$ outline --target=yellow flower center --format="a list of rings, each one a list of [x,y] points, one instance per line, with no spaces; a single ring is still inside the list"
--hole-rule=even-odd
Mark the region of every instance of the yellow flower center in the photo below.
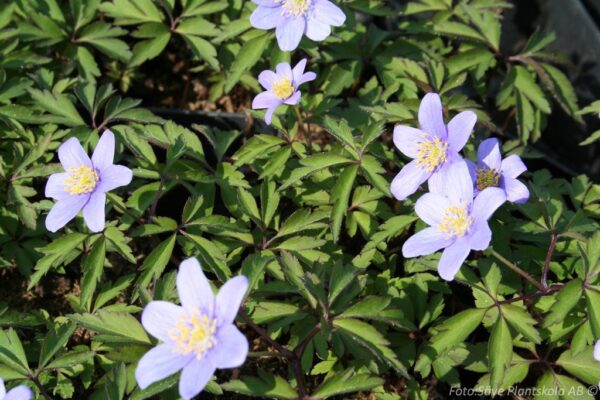
[[[217,341],[215,335],[217,324],[216,319],[212,319],[208,316],[197,310],[193,314],[181,316],[175,327],[169,330],[168,334],[169,338],[173,340],[175,344],[173,351],[179,354],[186,355],[193,352],[197,359],[202,359],[205,353],[216,345]]]
[[[65,181],[65,190],[70,194],[74,195],[79,194],[91,193],[95,188],[99,179],[98,175],[95,170],[85,165],[80,165],[82,166],[70,168],[68,172],[69,176]]]
[[[489,187],[499,187],[500,175],[496,170],[485,167],[480,167],[482,168],[477,168],[476,173],[476,183],[477,189],[481,191]]]
[[[279,0],[275,2],[282,2],[283,10],[283,14],[286,15],[299,16],[305,14],[311,4],[311,0]]]
[[[290,79],[286,78],[283,78],[273,83],[272,88],[272,92],[279,98],[283,100],[288,98],[294,93],[294,88]]]
[[[467,233],[473,222],[473,218],[469,214],[466,206],[452,206],[445,209],[445,214],[437,228],[439,230],[450,235],[460,237],[464,236]]]
[[[447,161],[447,154],[448,144],[436,137],[434,139],[421,142],[418,146],[417,158],[416,159],[418,164],[424,168],[428,172],[432,172],[440,165]]]

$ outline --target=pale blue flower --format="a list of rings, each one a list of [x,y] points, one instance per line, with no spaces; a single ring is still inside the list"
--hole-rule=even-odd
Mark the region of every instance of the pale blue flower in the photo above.
[[[162,301],[152,301],[145,308],[142,315],[142,324],[148,332],[162,342],[143,356],[137,365],[135,376],[138,384],[142,389],[175,373],[182,370],[179,386],[179,393],[183,399],[188,400],[200,393],[213,375],[216,369],[240,367],[246,359],[249,347],[247,339],[233,324],[248,287],[248,282],[246,276],[238,276],[231,279],[222,286],[215,298],[209,283],[196,259],[190,258],[182,262],[177,277],[177,285],[181,306]]]
[[[106,129],[100,139],[90,159],[76,138],[71,138],[61,145],[58,150],[58,155],[65,172],[53,174],[48,179],[45,190],[45,196],[58,200],[47,216],[45,223],[47,229],[52,232],[56,232],[74,218],[82,209],[84,220],[91,231],[96,232],[103,231],[105,224],[105,214],[106,192],[130,183],[132,179],[132,171],[127,167],[113,164],[115,145],[114,133]]]
[[[275,28],[279,47],[285,51],[291,51],[297,48],[303,35],[315,41],[322,41],[331,34],[331,26],[340,26],[344,24],[346,17],[340,8],[328,0],[251,0],[258,6],[250,18],[251,25],[258,29],[269,30]]]
[[[29,400],[33,398],[33,394],[32,390],[28,387],[24,385],[19,385],[7,392],[3,381],[0,377],[0,400]]]
[[[518,203],[526,203],[530,195],[527,186],[518,180],[516,178],[528,169],[518,155],[512,155],[502,160],[499,141],[495,138],[491,138],[483,141],[478,148],[477,164],[466,160],[474,183],[475,194],[488,187],[499,187],[505,191],[508,201]]]
[[[420,185],[429,179],[429,183],[443,181],[448,166],[457,161],[462,161],[459,151],[463,148],[471,134],[477,119],[476,114],[471,111],[465,111],[458,114],[445,126],[440,95],[433,93],[428,93],[422,100],[419,108],[418,117],[420,129],[402,125],[395,126],[393,137],[394,144],[402,153],[413,160],[404,166],[391,183],[391,191],[396,199],[403,200],[417,191]]]
[[[416,257],[431,254],[439,250],[444,249],[438,265],[438,273],[444,279],[449,281],[453,279],[471,250],[485,250],[490,244],[492,233],[488,224],[488,220],[499,206],[505,202],[506,198],[504,191],[499,188],[486,188],[473,200],[473,184],[465,161],[460,161],[452,164],[448,167],[445,176],[446,181],[444,185],[430,184],[431,193],[427,193],[420,197],[415,206],[415,210],[418,216],[430,226],[420,231],[408,239],[403,245],[402,252],[405,258]]]
[[[274,111],[280,106],[285,104],[290,105],[297,105],[301,99],[301,93],[298,87],[317,78],[315,72],[304,72],[307,60],[303,59],[292,69],[289,63],[281,63],[276,66],[276,71],[265,70],[258,77],[259,82],[266,90],[255,97],[252,104],[252,109],[267,109],[265,117],[265,121],[270,125]]]

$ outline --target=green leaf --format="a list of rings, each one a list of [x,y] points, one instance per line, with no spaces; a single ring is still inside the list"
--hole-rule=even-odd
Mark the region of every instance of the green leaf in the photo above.
[[[81,291],[80,302],[81,306],[89,310],[89,303],[95,291],[97,284],[101,277],[104,266],[105,260],[106,246],[104,237],[100,237],[94,244],[91,253],[84,260],[82,264],[83,273],[83,277],[81,285]]]
[[[205,60],[214,70],[219,70],[219,62],[216,57],[217,56],[217,52],[214,46],[208,41],[198,36],[186,34],[182,36],[191,48],[193,53],[197,58]]]
[[[327,225],[321,221],[328,217],[329,213],[320,210],[312,212],[308,209],[301,209],[296,211],[285,220],[279,229],[276,237],[283,237],[288,235],[310,230],[323,228]]]
[[[570,311],[582,298],[582,280],[576,279],[569,282],[560,290],[556,296],[556,300],[550,309],[550,313],[546,317],[542,325],[545,328],[564,322],[565,318]]]
[[[508,323],[524,337],[536,344],[541,343],[541,337],[535,326],[537,322],[526,310],[518,306],[511,304],[501,305],[503,315]]]
[[[246,215],[256,222],[257,224],[261,225],[261,215],[259,211],[258,206],[255,199],[252,194],[248,191],[242,188],[238,188],[238,199],[242,209]]]
[[[265,269],[269,263],[273,260],[273,257],[267,255],[256,253],[254,253],[247,257],[246,257],[242,263],[241,271],[240,273],[248,278],[249,285],[248,292],[249,294],[257,287],[259,283],[263,278]]]
[[[128,65],[132,67],[140,65],[146,61],[155,58],[162,53],[171,39],[171,35],[166,26],[162,24],[159,24],[161,28],[159,28],[155,35],[148,39],[139,42],[133,47],[131,59],[129,61]]]
[[[379,227],[380,230],[371,236],[370,241],[365,246],[362,251],[363,253],[378,247],[385,241],[388,241],[398,236],[407,230],[408,227],[417,219],[415,216],[407,215],[398,215],[389,219],[381,225]]]
[[[362,321],[350,318],[336,318],[333,323],[333,326],[363,346],[369,349],[373,354],[393,368],[404,377],[409,378],[406,369],[398,359],[396,355],[389,347],[390,344],[380,332],[372,326]]]
[[[87,237],[87,235],[74,232],[59,237],[51,243],[40,250],[45,255],[35,264],[35,273],[30,277],[30,281],[28,285],[28,290],[35,286],[39,281],[51,268],[59,266],[68,259],[73,256],[72,253]]]
[[[277,249],[281,250],[298,251],[307,250],[320,247],[325,244],[325,240],[320,240],[313,237],[303,236],[295,236],[289,239],[288,239],[277,245]]]
[[[352,188],[358,172],[358,166],[357,164],[345,167],[335,185],[332,192],[331,200],[333,203],[331,218],[331,229],[334,243],[338,241],[342,224],[342,221],[346,213]]]
[[[211,269],[219,278],[223,282],[227,281],[232,275],[231,271],[226,262],[226,257],[220,249],[212,242],[198,235],[189,235],[185,235],[197,245],[196,249],[197,249],[203,265],[208,265]]]
[[[447,350],[464,341],[477,327],[481,322],[486,313],[486,309],[467,309],[449,318],[436,328],[439,332],[432,337],[431,341],[431,345],[437,352],[439,354],[446,350]]]
[[[151,344],[150,339],[139,321],[130,314],[123,312],[116,312],[104,310],[100,310],[93,314],[86,313],[82,314],[72,314],[68,317],[79,324],[83,327],[98,333],[95,337],[96,340],[101,340],[106,342],[140,344]]]
[[[259,61],[261,56],[269,44],[271,36],[268,32],[248,40],[241,48],[229,69],[225,86],[225,92],[228,93],[239,81],[243,74],[247,72]]]
[[[490,373],[490,385],[494,388],[499,388],[504,380],[505,371],[509,368],[512,357],[512,338],[507,324],[504,318],[500,316],[497,321],[492,330],[489,342],[488,353]]]
[[[298,398],[298,394],[288,382],[288,381],[278,376],[259,370],[259,377],[244,376],[237,380],[233,380],[220,385],[224,390],[237,393],[264,398],[290,399],[294,399]]]
[[[175,387],[179,381],[180,376],[177,374],[173,374],[173,375],[152,384],[143,390],[138,388],[131,394],[130,400],[143,400],[151,398],[155,398],[155,396],[165,391],[170,388]]]
[[[367,373],[360,373],[356,374],[352,368],[350,368],[342,372],[337,372],[333,374],[327,379],[310,395],[315,398],[324,399],[332,396],[363,391],[368,391],[376,387],[383,385],[384,381],[382,378],[371,375]]]
[[[579,144],[580,146],[584,146],[589,145],[595,142],[600,139],[600,130],[596,130],[598,131],[593,132],[590,136],[580,143]],[[1,110],[0,112],[1,114]]]
[[[600,293],[592,289],[586,288],[584,292],[586,297],[587,305],[588,316],[591,328],[595,338],[600,338]]]
[[[71,351],[61,355],[57,357],[51,362],[46,366],[46,369],[51,371],[63,368],[69,368],[73,367],[77,365],[88,364],[92,361],[95,354],[93,351]]]
[[[266,228],[270,225],[272,220],[276,213],[280,202],[280,195],[276,189],[276,183],[272,181],[265,180],[261,185],[260,198],[261,204],[260,215],[261,213],[261,218]]]
[[[518,129],[523,142],[527,142],[530,136],[530,133],[534,130],[535,126],[535,116],[533,108],[531,104],[522,92],[517,91],[516,95],[516,100],[517,114],[516,116]]]
[[[600,369],[597,368],[598,362],[594,359],[592,346],[589,347],[575,355],[572,350],[568,350],[562,353],[556,362],[560,366],[584,382],[591,385],[597,385],[600,380]]]
[[[558,103],[568,114],[582,122],[581,118],[575,113],[578,111],[577,96],[573,87],[570,81],[564,73],[555,67],[549,64],[543,63],[541,66],[549,77],[552,83],[552,86],[548,88],[551,92]]]
[[[346,120],[336,120],[326,115],[324,119],[324,124],[329,133],[335,137],[339,141],[343,144],[356,151],[355,141],[353,136],[352,131]]]
[[[152,251],[145,259],[140,268],[143,272],[140,276],[137,282],[137,285],[142,288],[146,288],[151,283],[152,279],[158,279],[162,274],[169,261],[173,251],[177,235],[173,233],[171,236],[162,242],[152,250]]]
[[[60,93],[52,92],[45,90],[29,89],[29,93],[38,106],[51,114],[51,118],[48,122],[53,122],[72,127],[86,125],[76,108],[66,95]]]
[[[278,190],[281,191],[287,188],[302,179],[316,172],[330,167],[343,165],[352,163],[352,160],[332,153],[322,153],[307,157],[301,160],[302,167],[294,169],[289,177]]]
[[[252,315],[252,320],[258,324],[262,324],[274,321],[282,318],[301,313],[302,315],[301,309],[297,305],[284,302],[263,300],[258,302],[254,308]]]
[[[202,17],[196,17],[192,18],[186,18],[179,24],[175,30],[178,33],[184,35],[209,36],[217,36],[220,32],[213,23],[209,21]]]
[[[125,62],[131,57],[131,53],[127,44],[123,41],[115,38],[125,35],[128,32],[123,29],[114,27],[106,23],[98,21],[86,27],[77,39],[79,42],[88,43],[109,57]]]
[[[514,67],[516,74],[515,81],[514,83],[516,88],[538,108],[544,113],[548,114],[552,111],[550,105],[546,99],[544,94],[540,87],[536,84],[531,73],[521,66],[516,66]]]
[[[117,25],[131,25],[149,22],[162,22],[164,16],[162,13],[156,6],[152,0],[113,0],[112,3],[108,2],[103,3],[99,9],[113,18],[114,18]]]
[[[39,369],[45,367],[46,365],[59,350],[64,347],[75,330],[76,326],[74,323],[69,323],[58,326],[53,326],[51,330],[47,334],[41,346],[38,364]]]
[[[4,364],[24,375],[29,375],[29,368],[26,355],[21,342],[15,331],[12,328],[7,330],[0,330],[0,363]]]

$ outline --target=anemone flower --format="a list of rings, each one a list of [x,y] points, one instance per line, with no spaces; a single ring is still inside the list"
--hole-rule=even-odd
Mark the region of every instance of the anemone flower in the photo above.
[[[444,249],[438,265],[438,273],[444,280],[452,281],[471,250],[484,250],[488,247],[491,240],[491,231],[488,224],[488,220],[499,206],[505,202],[506,198],[503,189],[490,187],[484,190],[473,200],[473,186],[466,163],[463,161],[454,163],[448,167],[447,176],[449,184],[445,185],[434,193],[427,193],[420,197],[415,206],[415,210],[418,216],[430,226],[420,231],[408,239],[404,244],[402,250],[403,256],[408,258],[431,254],[439,250]]]
[[[599,362],[600,362],[600,340],[596,340],[593,352],[594,359]]]
[[[276,35],[279,46],[283,51],[292,51],[297,48],[303,35],[315,41],[321,41],[327,38],[331,33],[331,26],[340,26],[344,24],[346,17],[342,10],[329,0],[251,0],[258,6],[249,19],[253,27],[265,30],[276,29]]]
[[[24,385],[19,385],[7,392],[4,385],[4,381],[0,377],[0,400],[29,400],[33,397],[33,393],[31,389]]]
[[[483,141],[478,148],[477,164],[467,160],[467,162],[474,184],[475,196],[481,191],[488,187],[498,187],[505,191],[506,195],[508,201],[516,203],[525,203],[529,198],[529,191],[526,185],[516,179],[520,175],[527,170],[526,166],[518,155],[512,155],[502,160],[499,141],[495,138],[491,138]]]
[[[301,84],[315,80],[317,75],[313,72],[304,72],[307,60],[303,59],[292,69],[289,63],[281,63],[276,66],[276,71],[264,70],[259,76],[259,82],[266,90],[255,97],[252,104],[252,109],[267,109],[265,117],[266,122],[270,125],[274,111],[281,105],[286,104],[291,105],[295,105],[299,103],[301,98],[301,93],[298,89]]]
[[[103,231],[105,224],[105,212],[106,192],[130,183],[132,179],[132,171],[127,167],[113,164],[113,160],[115,148],[115,139],[112,131],[106,130],[100,139],[90,159],[76,138],[71,138],[62,144],[58,150],[59,159],[65,172],[51,175],[46,183],[45,196],[58,200],[49,213],[45,222],[46,227],[50,232],[55,232],[64,226],[83,209],[83,217],[89,229],[94,232]]]
[[[418,189],[420,185],[429,179],[443,182],[447,167],[454,162],[463,160],[459,152],[465,145],[477,120],[476,114],[471,111],[464,111],[455,116],[446,127],[443,118],[442,104],[439,94],[429,93],[422,100],[419,108],[418,117],[420,129],[402,125],[395,126],[393,137],[394,144],[402,153],[413,160],[404,166],[391,183],[391,192],[397,200],[404,200]]]
[[[179,393],[183,399],[188,400],[201,392],[217,369],[232,368],[242,365],[246,359],[249,347],[247,339],[234,325],[234,320],[248,287],[248,282],[246,276],[238,276],[231,279],[222,286],[215,298],[209,283],[196,259],[191,258],[182,262],[176,280],[181,306],[162,301],[152,301],[145,308],[142,315],[142,324],[149,333],[162,342],[144,355],[137,365],[135,376],[139,386],[143,389],[154,383],[182,370],[179,385]]]

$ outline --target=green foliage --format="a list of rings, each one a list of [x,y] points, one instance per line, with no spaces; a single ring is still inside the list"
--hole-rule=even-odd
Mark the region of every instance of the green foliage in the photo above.
[[[278,50],[274,32],[250,28],[252,2],[237,0],[23,0],[0,6],[0,267],[6,278],[0,301],[0,375],[10,387],[23,382],[53,398],[128,399],[177,399],[177,374],[142,390],[136,387],[134,369],[141,356],[156,343],[140,324],[141,309],[153,299],[177,303],[176,270],[183,258],[197,257],[215,288],[238,273],[247,276],[251,286],[236,323],[251,343],[249,359],[238,371],[220,371],[204,389],[215,396],[252,396],[260,398],[348,398],[362,391],[380,399],[447,397],[450,386],[469,385],[483,392],[536,383],[537,387],[575,389],[598,383],[600,376],[592,354],[593,341],[600,338],[600,186],[585,176],[553,178],[547,170],[531,171],[522,176],[532,194],[528,204],[507,204],[492,218],[492,249],[471,254],[453,284],[440,280],[436,270],[439,253],[410,260],[401,256],[402,244],[422,226],[414,212],[414,200],[394,201],[389,188],[392,178],[408,160],[394,148],[391,133],[394,123],[416,126],[419,98],[432,90],[442,94],[447,119],[468,108],[477,112],[479,122],[465,152],[473,155],[479,139],[498,134],[505,138],[503,154],[518,154],[527,161],[549,157],[530,145],[543,140],[549,115],[559,109],[580,124],[584,115],[600,115],[598,100],[581,110],[563,59],[548,51],[555,35],[538,31],[518,49],[505,49],[501,40],[503,12],[510,5],[500,0],[420,0],[402,2],[399,10],[380,0],[340,1],[348,21],[324,42],[303,41],[293,57]],[[305,57],[318,78],[306,86],[300,106],[281,108],[274,117],[274,130],[188,125],[162,119],[148,109],[164,103],[159,74],[169,71],[166,81],[187,88],[192,80],[202,83],[210,102],[220,106],[236,100],[245,108],[260,89],[257,74],[291,58]],[[74,136],[90,151],[107,127],[117,136],[115,161],[134,170],[134,182],[107,194],[105,231],[90,233],[80,215],[55,235],[46,231],[43,222],[53,203],[43,195],[48,176],[63,171],[55,154],[59,144]],[[134,99],[148,81],[155,90],[143,101]],[[580,145],[593,144],[600,136],[596,131]],[[514,273],[515,265],[532,279]],[[465,383],[465,371],[477,380]]]

